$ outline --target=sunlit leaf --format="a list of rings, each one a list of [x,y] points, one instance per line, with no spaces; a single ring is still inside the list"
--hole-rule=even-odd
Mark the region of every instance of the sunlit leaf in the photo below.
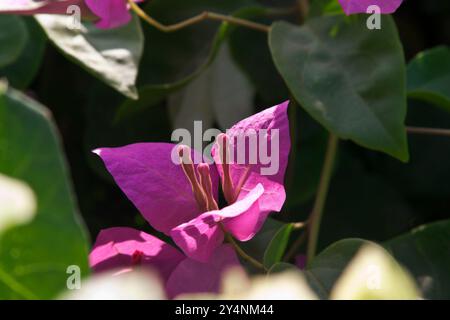
[[[51,15],[37,15],[36,18],[45,31],[51,42],[67,56],[72,60],[79,64],[89,72],[120,92],[125,95],[133,99],[137,99],[137,93],[135,85],[138,73],[138,69],[143,50],[144,40],[139,19],[135,18],[128,24],[122,27],[108,30],[96,28],[94,24],[90,22],[85,22],[81,25],[81,29],[74,28],[73,23],[73,17],[69,16]]]
[[[37,203],[36,217],[28,224],[11,228],[0,236],[0,299],[51,298],[66,288],[67,271],[68,266],[75,265],[81,269],[81,277],[88,273],[87,260],[88,241],[78,214],[69,176],[58,135],[48,110],[24,95],[10,89],[0,97],[0,165],[0,172],[26,183],[35,192]]]

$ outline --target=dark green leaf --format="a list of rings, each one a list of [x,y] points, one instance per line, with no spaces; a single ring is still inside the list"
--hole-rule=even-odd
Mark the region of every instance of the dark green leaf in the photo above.
[[[293,229],[293,224],[287,224],[280,228],[271,241],[265,252],[264,257],[263,264],[266,269],[270,269],[274,264],[279,263],[282,259],[286,249],[289,241],[290,235]]]
[[[438,222],[421,226],[404,235],[395,238],[384,243],[385,247],[392,253],[394,257],[410,271],[415,277],[423,294],[424,298],[429,299],[448,299],[450,295],[450,220]]]
[[[327,297],[335,283],[344,270],[345,268],[361,247],[365,244],[371,242],[360,239],[345,239],[336,242],[329,246],[313,259],[313,260],[304,271],[310,284],[322,298]]]
[[[250,241],[240,243],[244,250],[250,254],[253,257],[259,261],[263,261],[264,256],[267,248],[277,232],[286,224],[270,218],[266,220],[266,221],[261,230],[256,234],[254,238]]]
[[[19,56],[22,50],[25,46],[28,38],[27,31],[26,27],[23,21],[19,17],[8,15],[0,15],[0,68],[1,68],[15,61]]]
[[[38,208],[35,218],[31,223],[8,230],[0,237],[0,299],[39,298],[46,299],[54,297],[66,287],[66,281],[69,276],[66,272],[68,266],[75,265],[80,267],[82,276],[86,276],[88,271],[87,261],[88,241],[78,214],[69,176],[58,135],[48,110],[18,92],[11,90],[0,96],[0,172],[23,181],[29,185],[36,195]]]
[[[0,70],[0,76],[5,76],[13,87],[21,89],[27,88],[33,80],[37,73],[41,64],[45,49],[46,41],[45,35],[39,25],[30,17],[28,17],[23,19],[27,27],[28,38],[25,46],[16,60],[11,64]]]
[[[407,70],[408,88],[408,97],[425,100],[442,107],[448,111],[450,111],[450,47],[441,46],[419,53],[410,63]]]
[[[304,26],[300,27],[284,22],[277,22],[272,25],[269,42],[275,64],[295,98],[310,115],[328,129],[343,139],[350,139],[362,146],[387,153],[404,161],[408,161],[408,151],[404,121],[406,114],[405,70],[403,53],[395,25],[391,17],[382,17],[382,30],[367,30],[365,16],[355,16],[347,17],[338,15],[316,18],[308,21]]]

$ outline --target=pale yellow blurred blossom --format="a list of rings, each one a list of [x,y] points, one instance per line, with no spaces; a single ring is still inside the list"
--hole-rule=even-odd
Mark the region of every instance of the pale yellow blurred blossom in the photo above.
[[[225,273],[222,284],[222,291],[218,294],[189,294],[180,296],[177,298],[192,300],[202,299],[239,300],[314,300],[318,298],[309,287],[306,281],[300,272],[288,271],[282,273],[265,276],[257,276],[250,279],[245,275],[241,269],[232,269]]]
[[[414,280],[407,271],[396,262],[386,250],[379,246],[374,244],[367,244],[357,254],[344,271],[332,290],[330,299],[347,300],[389,299],[396,300],[417,299],[421,297]]]
[[[132,272],[119,273],[115,272],[106,272],[94,275],[82,282],[81,289],[68,291],[61,296],[61,299],[72,300],[161,300],[166,299],[165,292],[162,283],[156,274],[148,271],[140,270],[135,270]]]
[[[0,173],[0,233],[11,227],[31,221],[34,216],[36,209],[36,200],[33,192],[29,186],[18,180],[6,176]]]

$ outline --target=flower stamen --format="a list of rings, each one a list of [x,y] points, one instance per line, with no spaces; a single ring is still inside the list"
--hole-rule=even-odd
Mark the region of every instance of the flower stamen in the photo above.
[[[190,153],[190,148],[186,146],[181,146],[178,148],[178,152],[180,159],[180,163],[185,174],[189,181],[196,201],[200,210],[203,212],[208,210],[208,204],[207,197],[197,177]]]
[[[212,188],[212,181],[211,179],[209,165],[205,163],[202,163],[197,166],[197,170],[199,174],[200,178],[200,182],[207,199],[207,207],[208,211],[217,210],[218,210],[218,206],[217,203],[214,198]]]
[[[235,196],[234,191],[233,184],[230,173],[230,154],[229,137],[225,134],[222,133],[217,136],[218,146],[219,144],[219,154],[222,170],[223,171],[222,188],[224,196],[229,205],[235,202]]]

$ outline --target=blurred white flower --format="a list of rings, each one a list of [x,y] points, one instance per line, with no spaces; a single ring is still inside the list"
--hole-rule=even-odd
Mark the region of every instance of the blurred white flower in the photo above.
[[[314,292],[310,289],[306,281],[300,272],[292,271],[287,271],[282,273],[264,276],[258,276],[250,279],[239,269],[232,269],[225,273],[222,283],[222,289],[220,294],[191,294],[178,297],[180,299],[194,299],[192,300],[205,299],[236,300],[315,300],[317,297]]]
[[[330,296],[331,299],[346,300],[390,299],[395,300],[417,299],[421,297],[415,282],[408,272],[395,261],[386,250],[379,246],[372,244],[368,244],[361,249],[345,270],[334,286]]]
[[[13,226],[20,224],[25,224],[33,219],[36,209],[36,200],[33,192],[29,186],[18,180],[6,176],[0,173],[0,233]]]
[[[148,271],[140,270],[135,270],[132,272],[127,272],[118,274],[115,272],[106,272],[94,275],[82,282],[81,289],[78,290],[68,291],[61,296],[61,299],[70,300],[162,300],[167,298],[162,283],[156,274]]]

